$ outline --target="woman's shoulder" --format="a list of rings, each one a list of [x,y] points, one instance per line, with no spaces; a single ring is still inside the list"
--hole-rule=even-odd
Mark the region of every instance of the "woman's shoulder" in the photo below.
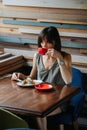
[[[38,53],[35,53],[34,56],[36,58],[38,58],[42,56]]]
[[[62,56],[65,57],[70,56],[72,55],[64,51],[61,51]]]
[[[34,58],[38,63],[40,61],[41,57],[42,56],[38,53],[36,53],[34,54]]]
[[[71,54],[70,54],[66,52],[62,51],[61,53],[64,58],[64,61],[69,62],[71,63],[72,57],[71,59]]]

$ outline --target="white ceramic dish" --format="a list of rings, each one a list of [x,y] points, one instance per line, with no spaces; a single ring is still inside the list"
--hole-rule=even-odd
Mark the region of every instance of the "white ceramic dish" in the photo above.
[[[22,84],[22,82],[21,81],[17,82],[17,85],[23,87],[30,87],[35,85],[38,84],[42,83],[42,81],[40,80],[32,80],[36,83],[34,84]]]

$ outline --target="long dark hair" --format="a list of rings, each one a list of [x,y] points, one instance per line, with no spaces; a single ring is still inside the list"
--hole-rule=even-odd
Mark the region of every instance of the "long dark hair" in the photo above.
[[[41,43],[44,38],[48,39],[47,40],[47,42],[51,43],[49,44],[54,44],[55,45],[54,48],[56,50],[61,51],[61,42],[58,30],[54,27],[52,26],[48,27],[47,27],[43,29],[40,33],[38,37],[38,47],[41,47]]]

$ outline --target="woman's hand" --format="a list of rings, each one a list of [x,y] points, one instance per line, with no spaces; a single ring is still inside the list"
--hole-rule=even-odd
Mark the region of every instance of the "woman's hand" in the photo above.
[[[24,79],[28,76],[23,75],[25,74],[15,72],[15,73],[12,74],[11,80],[16,80],[20,79]]]
[[[57,59],[58,60],[62,60],[63,58],[61,54],[61,53],[56,50],[52,48],[53,49],[48,49],[47,54],[46,52],[47,55]]]

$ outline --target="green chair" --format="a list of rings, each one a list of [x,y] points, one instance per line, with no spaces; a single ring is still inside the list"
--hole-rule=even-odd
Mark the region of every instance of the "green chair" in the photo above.
[[[0,108],[0,130],[4,130],[10,128],[29,128],[27,122],[21,118],[14,114],[4,109]]]

